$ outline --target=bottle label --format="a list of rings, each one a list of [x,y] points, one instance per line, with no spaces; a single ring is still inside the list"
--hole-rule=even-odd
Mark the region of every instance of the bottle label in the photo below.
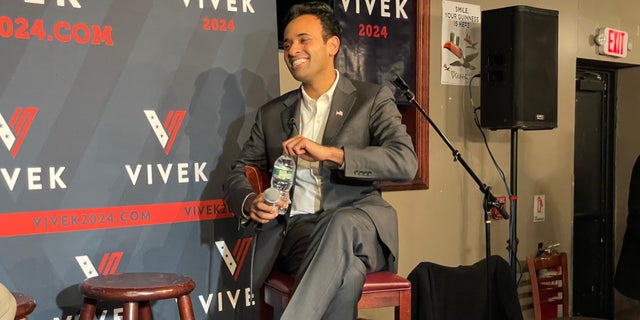
[[[282,180],[291,181],[293,178],[293,171],[291,170],[284,169],[274,168],[274,175],[278,180]]]

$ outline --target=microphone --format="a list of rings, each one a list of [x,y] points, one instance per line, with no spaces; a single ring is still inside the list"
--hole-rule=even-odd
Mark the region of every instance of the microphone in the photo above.
[[[270,187],[263,192],[263,199],[266,204],[274,206],[279,198],[280,198],[280,193],[276,188]],[[254,221],[253,220],[254,226],[254,228],[258,229],[258,230],[262,228],[262,223],[258,223]]]
[[[410,90],[409,86],[406,83],[399,75],[395,74],[396,76],[396,77],[392,82],[398,89],[404,92],[405,91]]]
[[[292,116],[291,116],[288,121],[288,126],[290,131],[289,136],[290,138],[299,133],[296,121],[294,117]]]
[[[275,205],[278,200],[280,197],[280,192],[276,189],[272,187],[266,189],[263,194],[264,198],[264,202],[269,205]]]
[[[494,205],[498,210],[501,215],[504,219],[509,219],[510,216],[509,215],[505,209],[504,205],[502,203],[498,202],[496,203],[499,203]]]
[[[491,194],[490,193],[488,204],[492,207],[496,208],[500,214],[504,219],[509,219],[509,215],[505,209],[505,208],[504,204],[497,200],[497,198]]]
[[[401,91],[407,98],[410,102],[414,101],[415,97],[415,95],[411,91],[407,83],[396,73],[396,78],[392,81],[391,81],[393,85]],[[421,106],[420,109],[422,109]]]

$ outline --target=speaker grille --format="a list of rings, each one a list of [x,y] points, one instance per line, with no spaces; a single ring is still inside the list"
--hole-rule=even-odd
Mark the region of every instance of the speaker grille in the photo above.
[[[542,9],[525,6],[514,6],[500,9],[482,11],[481,54],[481,126],[493,129],[516,129],[533,130],[552,129],[557,127],[557,91],[558,11]]]

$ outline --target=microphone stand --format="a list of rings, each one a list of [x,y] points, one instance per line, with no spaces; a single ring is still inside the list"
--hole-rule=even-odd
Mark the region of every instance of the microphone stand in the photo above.
[[[485,247],[487,280],[487,305],[488,319],[491,319],[491,308],[490,281],[489,258],[491,256],[490,241],[491,208],[495,208],[505,220],[509,219],[509,215],[506,211],[503,204],[499,202],[495,196],[491,192],[491,187],[483,183],[462,157],[461,153],[455,148],[432,120],[420,104],[415,99],[415,95],[410,89],[404,80],[396,74],[396,78],[392,82],[406,97],[409,102],[415,106],[427,120],[431,126],[445,143],[451,151],[454,158],[453,162],[459,162],[476,183],[481,191],[484,195],[482,205],[484,213],[485,223]]]

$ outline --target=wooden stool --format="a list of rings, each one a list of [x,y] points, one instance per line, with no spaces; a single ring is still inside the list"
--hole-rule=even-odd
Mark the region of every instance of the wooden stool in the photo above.
[[[362,294],[357,307],[361,309],[388,307],[395,307],[395,320],[411,320],[411,283],[406,279],[393,273],[385,271],[372,273],[367,275]],[[278,271],[272,271],[263,286],[260,310],[260,320],[271,320],[275,318],[279,318],[291,297],[291,291],[294,281],[293,277]]]
[[[114,275],[99,276],[86,279],[81,285],[81,291],[85,297],[80,316],[80,320],[93,320],[95,315],[97,301],[124,301],[124,320],[152,320],[150,301],[166,299],[177,298],[180,320],[195,320],[191,300],[189,295],[195,287],[194,281],[189,277],[171,273],[150,273],[125,273]]]
[[[16,301],[17,308],[14,320],[27,320],[28,318],[27,316],[32,313],[36,306],[36,303],[34,298],[26,294],[18,292],[11,292]]]

